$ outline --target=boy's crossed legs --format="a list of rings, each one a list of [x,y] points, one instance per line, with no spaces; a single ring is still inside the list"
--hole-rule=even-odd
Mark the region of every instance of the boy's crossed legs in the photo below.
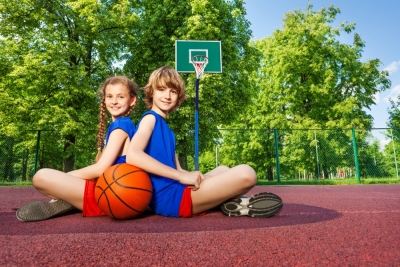
[[[253,169],[250,166],[242,164],[231,168],[221,166],[205,174],[206,179],[201,184],[199,189],[191,192],[192,202],[192,210],[193,214],[204,212],[221,204],[221,209],[224,214],[228,216],[241,216],[245,215],[253,217],[270,217],[279,212],[283,205],[280,197],[272,193],[266,192],[257,194],[249,198],[245,197],[241,197],[256,185],[257,178]]]

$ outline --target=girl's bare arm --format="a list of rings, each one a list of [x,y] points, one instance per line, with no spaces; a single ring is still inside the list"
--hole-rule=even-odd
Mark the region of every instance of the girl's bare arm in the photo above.
[[[104,149],[100,158],[98,162],[94,164],[80,169],[74,170],[68,173],[68,174],[85,179],[89,179],[98,178],[106,169],[112,165],[118,156],[122,155],[124,148],[126,142],[129,137],[127,133],[121,129],[116,129],[111,132],[109,137],[107,145]]]

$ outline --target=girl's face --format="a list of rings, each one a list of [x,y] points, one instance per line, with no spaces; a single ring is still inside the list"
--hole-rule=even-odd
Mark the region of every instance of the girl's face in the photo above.
[[[154,88],[153,98],[153,102],[152,109],[165,118],[166,118],[169,113],[173,110],[177,103],[178,95],[177,89],[165,87]]]
[[[106,107],[108,111],[111,114],[113,122],[117,118],[122,116],[126,114],[130,108],[136,103],[136,97],[131,97],[128,89],[125,85],[121,84],[108,84],[105,89],[105,101]]]

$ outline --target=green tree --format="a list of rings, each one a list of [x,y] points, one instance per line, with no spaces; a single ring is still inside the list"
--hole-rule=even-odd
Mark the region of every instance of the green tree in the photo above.
[[[148,77],[152,71],[163,65],[174,66],[175,54],[174,44],[176,40],[221,40],[222,46],[222,55],[223,73],[219,75],[205,75],[200,83],[199,102],[199,143],[200,153],[214,148],[215,142],[220,137],[216,127],[222,124],[227,124],[236,119],[237,115],[247,107],[254,91],[248,76],[257,69],[256,61],[258,53],[255,48],[249,45],[251,34],[242,0],[227,1],[223,0],[145,0],[141,2],[140,25],[136,30],[137,42],[131,47],[132,54],[125,66],[125,71],[131,73],[141,85],[145,85]],[[186,82],[187,93],[189,97],[180,108],[178,112],[172,114],[169,118],[169,124],[176,134],[178,154],[182,166],[190,169],[193,166],[187,166],[188,158],[193,156],[194,130],[194,106],[195,74],[182,74]],[[200,166],[202,171],[207,171],[205,167]]]
[[[389,116],[387,124],[389,128],[396,129],[400,129],[400,95],[398,96],[397,97],[397,101],[396,101],[392,99],[389,100],[390,104],[390,108],[389,106],[388,111]],[[391,131],[386,134],[386,135],[390,140],[392,137],[398,141],[400,140],[400,136],[398,131]]]
[[[399,141],[391,140],[384,148],[384,153],[383,151],[384,157],[384,168],[385,172],[389,173],[390,176],[393,177],[399,178],[399,171],[400,165],[399,167],[400,157],[400,145]],[[399,132],[399,128],[395,131]],[[394,132],[393,130],[393,136],[394,134],[395,130]]]
[[[389,116],[387,124],[390,128],[386,131],[385,135],[387,139],[392,140],[384,148],[384,158],[386,169],[393,177],[398,177],[399,168],[398,164],[400,159],[400,109],[399,111],[400,105],[400,96],[397,96],[396,100],[390,98],[390,106],[388,109]]]
[[[18,1],[0,1],[0,75],[0,115],[2,119],[0,125],[5,132],[10,135],[20,134],[30,129],[54,130],[62,135],[64,140],[61,144],[64,156],[63,170],[68,171],[74,167],[74,149],[77,133],[85,130],[96,130],[98,113],[97,88],[106,77],[119,71],[112,66],[121,60],[126,52],[127,45],[134,40],[131,30],[137,23],[138,19],[133,1],[64,0],[43,1],[16,0]],[[88,140],[95,140],[95,133],[87,136]],[[86,150],[95,149],[94,145]]]
[[[379,141],[372,136],[372,134],[368,134],[368,137],[362,140],[357,144],[359,157],[359,164],[361,176],[365,178],[370,177],[376,178],[387,177],[389,176],[389,172],[385,165],[384,155],[380,149]],[[393,156],[391,162],[393,165]]]
[[[308,5],[304,11],[296,10],[285,14],[283,20],[283,28],[275,31],[272,35],[260,40],[255,41],[255,45],[262,52],[261,66],[253,79],[259,93],[254,97],[252,106],[240,120],[248,122],[248,127],[255,129],[308,129],[345,128],[352,127],[368,129],[372,128],[372,117],[365,112],[374,104],[374,94],[385,90],[390,87],[390,82],[387,78],[388,72],[377,70],[381,63],[378,59],[369,60],[361,62],[362,50],[365,45],[360,36],[355,32],[353,45],[339,43],[338,38],[341,33],[351,33],[355,28],[355,24],[340,23],[335,29],[332,25],[340,9],[332,6],[316,11],[312,10],[312,5]],[[294,158],[299,158],[299,161],[306,162],[311,159],[299,153],[304,150],[289,149],[289,144],[299,144],[298,140],[304,140],[300,131],[287,132],[283,135],[279,135],[279,142],[284,145],[281,157],[284,164],[286,155],[289,163]],[[258,138],[261,143],[264,138],[254,137],[253,141]]]
[[[271,37],[267,37],[257,42],[257,47],[263,52],[262,67],[259,73],[260,85],[259,106],[269,118],[266,122],[269,127],[294,128],[326,127],[331,128],[346,128],[350,125],[354,127],[370,129],[372,125],[372,118],[364,110],[368,109],[375,104],[373,95],[390,87],[390,82],[387,78],[388,72],[377,70],[381,63],[378,59],[361,62],[362,50],[365,45],[360,36],[355,32],[353,45],[341,44],[337,39],[342,32],[349,33],[355,29],[355,24],[340,23],[335,29],[331,26],[340,9],[332,6],[316,11],[312,10],[312,5],[308,5],[304,11],[297,10],[285,14],[283,29],[275,31]],[[255,116],[254,121],[260,121]]]

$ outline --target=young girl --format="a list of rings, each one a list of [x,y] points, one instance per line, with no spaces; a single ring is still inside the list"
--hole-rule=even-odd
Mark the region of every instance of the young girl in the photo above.
[[[95,164],[76,170],[66,173],[51,169],[41,169],[34,176],[32,181],[35,188],[44,195],[52,199],[50,202],[40,201],[34,201],[26,204],[17,210],[16,215],[19,220],[24,221],[36,221],[45,220],[75,208],[82,210],[82,216],[100,216],[104,214],[97,205],[94,198],[94,191],[96,180],[107,168],[115,164],[126,162],[126,153],[135,131],[135,126],[129,117],[128,117],[135,105],[137,100],[137,85],[125,76],[116,76],[107,79],[100,88],[101,97],[100,112],[100,118],[98,140],[98,148],[100,153],[101,146],[104,140],[104,128],[106,117],[106,110],[111,116],[112,122],[108,129],[105,139],[105,147],[100,157]]]
[[[167,116],[178,108],[186,98],[184,82],[180,76],[172,67],[161,67],[150,75],[148,83],[144,89],[144,100],[147,108],[151,109],[143,114],[135,135],[132,139],[127,155],[127,163],[134,165],[148,172],[153,186],[153,196],[149,205],[156,214],[175,217],[189,217],[195,214],[204,212],[225,202],[221,207],[223,213],[229,216],[237,216],[246,215],[254,217],[269,217],[275,214],[282,208],[281,198],[271,193],[261,193],[249,198],[238,198],[255,186],[256,182],[256,173],[250,166],[244,164],[230,168],[221,166],[203,175],[200,171],[189,172],[182,169],[175,153],[175,138],[174,134],[166,122]]]

